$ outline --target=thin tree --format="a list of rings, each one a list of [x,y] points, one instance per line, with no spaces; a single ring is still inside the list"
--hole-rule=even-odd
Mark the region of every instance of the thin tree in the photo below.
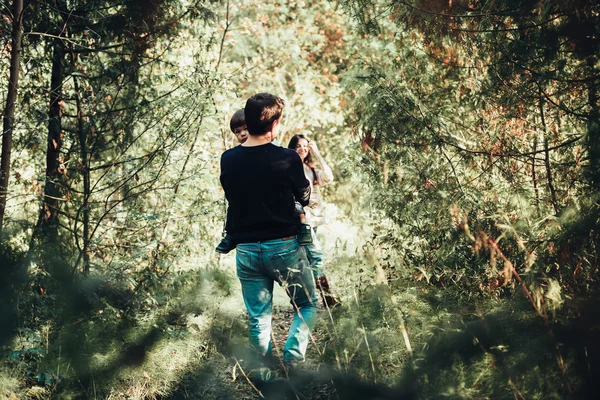
[[[64,38],[67,28],[67,21],[56,22],[56,34],[54,39],[50,85],[50,96],[48,118],[48,133],[46,159],[46,180],[44,188],[44,200],[36,228],[35,236],[43,233],[46,238],[56,238],[58,231],[58,220],[61,196],[60,182],[60,154],[63,142],[61,118],[62,114],[61,107],[63,99],[62,90],[65,66],[64,61],[66,52]],[[58,0],[57,7],[63,18],[68,14],[66,0]]]
[[[13,22],[11,50],[10,74],[6,104],[3,115],[3,125],[2,146],[0,162],[0,234],[2,231],[7,199],[10,169],[10,163],[14,122],[15,107],[17,96],[19,80],[20,58],[22,31],[23,0],[14,0],[13,5],[12,18]]]

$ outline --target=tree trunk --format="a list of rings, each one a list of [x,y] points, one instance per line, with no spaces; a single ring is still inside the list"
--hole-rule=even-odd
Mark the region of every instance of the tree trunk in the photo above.
[[[20,57],[22,33],[22,22],[23,0],[14,0],[13,5],[13,23],[11,49],[10,74],[6,104],[3,115],[3,123],[2,146],[0,161],[0,234],[2,231],[8,193],[8,189],[10,170],[10,163],[14,122],[15,105],[17,97],[20,67]]]
[[[60,177],[60,152],[63,144],[61,119],[62,91],[64,72],[65,44],[63,38],[66,29],[66,25],[56,33],[59,37],[54,40],[51,77],[48,131],[48,141],[46,157],[46,178],[43,203],[36,228],[36,237],[43,236],[43,241],[54,240],[58,234],[60,203],[61,199]],[[57,2],[58,9],[67,16],[66,1],[62,0]]]
[[[83,200],[78,212],[82,212],[83,236],[83,244],[80,255],[83,259],[83,270],[85,275],[89,274],[90,256],[89,252],[90,232],[90,211],[89,200],[91,192],[89,160],[89,155],[87,147],[87,132],[84,127],[83,114],[79,89],[79,84],[76,76],[73,77],[77,109],[77,130],[80,149],[81,165],[81,170],[83,177]],[[75,59],[72,52],[72,68],[75,68]],[[77,229],[74,231],[77,233]]]
[[[541,120],[543,129],[544,141],[544,158],[546,170],[548,187],[551,195],[551,202],[555,211],[555,214],[558,215],[560,210],[557,199],[556,190],[555,190],[551,166],[550,159],[548,134],[546,122],[544,112],[544,108],[543,99],[540,95],[539,103],[539,107]]]
[[[531,157],[532,179],[534,188],[535,198],[536,209],[539,215],[540,207],[540,200],[538,184],[538,180],[536,170],[536,159],[537,145],[538,141],[537,132],[535,134],[533,148],[533,156]]]

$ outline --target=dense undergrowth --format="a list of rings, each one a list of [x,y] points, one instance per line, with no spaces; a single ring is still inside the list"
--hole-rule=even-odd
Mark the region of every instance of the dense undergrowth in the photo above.
[[[377,237],[364,231],[362,236],[373,239],[366,242],[333,242],[327,271],[344,303],[332,310],[322,310],[304,377],[296,383],[295,392],[316,398],[451,398],[462,399],[499,398],[592,398],[597,392],[598,369],[594,362],[600,351],[595,339],[599,329],[596,318],[600,303],[591,297],[572,297],[542,317],[521,289],[467,294],[463,285],[444,286],[416,278],[418,270],[408,268],[399,276],[401,251],[376,245]],[[260,397],[240,373],[231,372],[244,353],[246,326],[230,259],[219,267],[193,270],[156,281],[152,288],[133,290],[106,279],[94,278],[69,283],[60,280],[60,269],[69,267],[56,260],[46,276],[23,275],[20,286],[7,285],[16,301],[3,304],[3,348],[8,354],[2,363],[2,395],[14,398],[215,398]],[[4,250],[3,261],[15,267],[25,266],[32,260]],[[291,394],[282,389],[263,393],[270,398],[285,398]],[[313,388],[319,383],[328,389],[320,393]],[[155,302],[147,301],[151,292]]]

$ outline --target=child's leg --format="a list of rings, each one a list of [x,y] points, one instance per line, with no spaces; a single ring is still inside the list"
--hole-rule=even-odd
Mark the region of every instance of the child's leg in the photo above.
[[[323,254],[321,250],[316,247],[313,242],[313,244],[304,245],[315,279],[320,277],[324,275],[324,271]]]
[[[313,235],[313,243],[308,245],[304,246],[307,255],[312,269],[316,287],[321,296],[324,307],[332,307],[340,303],[332,293],[324,269],[324,255],[322,251],[313,228],[311,231]]]
[[[305,245],[304,247],[306,251],[315,279],[325,275],[324,268],[324,255],[316,238],[311,229],[311,233],[312,243]]]

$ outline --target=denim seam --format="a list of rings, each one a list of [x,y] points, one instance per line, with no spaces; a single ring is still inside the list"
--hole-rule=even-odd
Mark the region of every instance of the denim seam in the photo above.
[[[258,249],[259,257],[259,262],[260,266],[259,267],[261,272],[264,274],[265,272],[264,264],[263,259],[263,250],[261,245],[259,241],[258,243],[259,243]]]
[[[261,241],[263,242],[258,241],[260,242],[242,243],[237,245],[238,248],[242,250],[251,251],[255,251],[257,246],[258,249],[262,249],[262,245],[269,241]],[[294,243],[296,243],[296,240],[289,240],[277,247],[271,248],[270,247],[269,252],[273,252],[289,247],[293,246]],[[246,248],[245,247],[251,247],[249,248],[244,249]],[[249,246],[244,246],[246,245],[251,245]],[[278,240],[280,239],[275,239]]]

